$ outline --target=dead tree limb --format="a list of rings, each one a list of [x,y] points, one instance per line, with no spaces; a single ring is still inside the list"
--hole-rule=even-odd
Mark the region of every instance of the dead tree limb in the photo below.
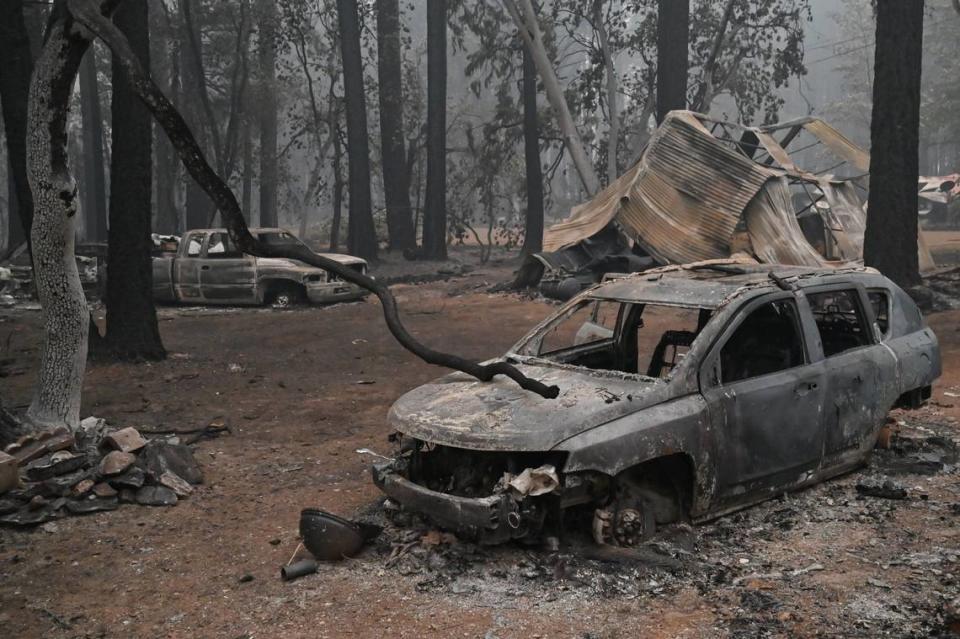
[[[242,252],[255,256],[295,259],[330,272],[373,293],[381,302],[386,323],[391,332],[404,348],[430,364],[461,371],[482,381],[489,381],[497,374],[506,375],[523,388],[547,398],[557,398],[560,389],[529,378],[513,365],[502,361],[480,364],[459,356],[430,349],[413,338],[401,322],[396,301],[388,287],[374,279],[317,254],[305,247],[285,248],[263,245],[250,234],[234,194],[209,165],[182,116],[162,93],[134,55],[125,37],[101,11],[100,3],[93,0],[67,0],[73,16],[104,42],[121,61],[133,88],[163,128],[191,176],[209,195],[219,210],[232,241]]]

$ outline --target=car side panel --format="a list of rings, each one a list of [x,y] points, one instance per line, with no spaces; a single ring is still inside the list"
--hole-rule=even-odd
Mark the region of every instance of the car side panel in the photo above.
[[[565,473],[590,470],[612,475],[649,460],[673,454],[686,454],[695,470],[694,502],[692,506],[694,516],[706,509],[716,490],[716,467],[713,446],[713,433],[705,400],[698,392],[656,405],[612,421],[577,435],[559,444],[555,449],[569,452],[564,468]]]

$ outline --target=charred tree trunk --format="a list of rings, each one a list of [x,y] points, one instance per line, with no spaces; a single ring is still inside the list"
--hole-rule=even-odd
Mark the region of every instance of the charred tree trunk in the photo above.
[[[372,212],[370,182],[369,151],[362,55],[361,51],[359,14],[356,0],[337,0],[344,82],[347,135],[349,202],[348,232],[347,245],[349,253],[368,259],[377,259],[377,242]]]
[[[98,76],[95,59],[94,51],[91,47],[85,56],[80,71],[80,86],[84,156],[86,160],[83,168],[84,176],[83,208],[86,240],[93,242],[103,242],[107,240],[107,210],[103,142],[103,123],[99,95]]]
[[[110,214],[106,308],[106,336],[97,346],[95,355],[99,358],[120,361],[161,360],[166,355],[160,336],[152,292],[151,222],[152,140],[151,115],[132,89],[121,62],[114,56],[112,68],[112,153],[109,216]],[[141,65],[149,68],[150,53],[147,0],[128,0],[115,12],[114,23],[126,36]]]
[[[248,112],[243,125],[243,162],[242,185],[242,202],[243,210],[248,216],[251,208],[252,196],[253,168],[253,152],[251,115]],[[249,217],[246,218],[249,224]]]
[[[658,0],[657,50],[657,121],[662,122],[669,111],[686,109],[686,101],[688,65],[689,17],[689,0]]]
[[[876,6],[876,43],[871,130],[870,185],[867,220],[864,242],[864,260],[866,265],[875,267],[902,287],[909,287],[920,283],[918,256],[918,209],[917,196],[920,94],[924,0],[878,0]]]
[[[183,90],[183,102],[187,119],[202,148],[208,148],[208,139],[198,96],[202,95],[202,79],[197,75],[203,70],[201,41],[198,34],[191,32],[194,27],[193,22],[181,21],[180,66]],[[213,206],[207,194],[193,180],[187,179],[185,199],[185,230],[206,227]],[[181,0],[182,7],[188,3],[196,0]],[[200,56],[199,63],[194,57]],[[193,41],[197,46],[190,46]]]
[[[340,228],[342,221],[342,210],[344,183],[342,169],[343,150],[341,140],[341,130],[339,122],[339,108],[334,106],[335,100],[331,99],[331,106],[334,110],[332,131],[333,141],[333,181],[332,214],[330,238],[330,251],[335,252],[339,251],[340,237]]]
[[[278,110],[276,75],[276,6],[273,0],[261,0],[261,5],[259,45],[260,67],[260,106],[259,119],[260,141],[260,186],[259,195],[260,225],[267,227],[278,227],[278,181],[277,144]]]
[[[65,425],[73,429],[78,426],[82,383],[87,351],[88,311],[74,256],[74,221],[77,210],[76,185],[67,165],[67,136],[66,127],[70,97],[76,76],[89,42],[84,36],[86,30],[78,28],[62,0],[54,6],[45,41],[32,78],[29,97],[27,158],[29,181],[35,200],[35,214],[31,231],[36,287],[43,310],[44,337],[37,385],[26,418],[36,428]]]
[[[178,163],[173,149],[166,137],[160,130],[156,128],[153,142],[154,154],[154,172],[156,213],[154,227],[155,232],[166,234],[176,234],[183,230],[179,227],[180,217],[177,204],[177,189]],[[151,38],[151,62],[152,74],[158,81],[174,104],[179,104],[179,56],[177,48],[177,41],[171,28],[169,16],[163,3],[151,2],[149,8],[151,15],[151,33],[156,33],[159,37]]]
[[[30,39],[25,22],[22,0],[6,0],[0,4],[0,105],[3,117],[11,181],[11,203],[8,221],[7,250],[13,250],[20,246],[28,237],[33,215],[33,198],[27,177],[26,150],[27,128],[27,107],[31,74],[33,69],[33,58]],[[14,212],[14,200],[16,204],[16,216]]]
[[[442,260],[447,258],[446,207],[446,106],[447,84],[447,5],[446,0],[427,0],[427,177],[423,231],[422,256],[427,259]]]
[[[527,208],[525,219],[525,231],[523,253],[530,254],[542,251],[544,224],[544,201],[537,100],[537,72],[532,57],[527,49],[523,47],[523,126],[526,178]]]
[[[416,238],[413,223],[409,192],[409,175],[406,169],[406,156],[404,145],[403,101],[399,4],[399,0],[377,0],[378,70],[382,160],[389,245],[389,249],[402,251],[416,248]]]

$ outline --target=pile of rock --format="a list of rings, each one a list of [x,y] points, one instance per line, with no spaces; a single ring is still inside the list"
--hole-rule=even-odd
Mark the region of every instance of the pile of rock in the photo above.
[[[115,509],[123,503],[157,506],[171,506],[192,493],[194,485],[202,483],[203,476],[190,448],[175,438],[147,440],[134,428],[111,429],[103,419],[87,418],[74,434],[63,428],[29,435],[8,446],[0,456],[0,525],[29,526],[70,514],[82,514]]]

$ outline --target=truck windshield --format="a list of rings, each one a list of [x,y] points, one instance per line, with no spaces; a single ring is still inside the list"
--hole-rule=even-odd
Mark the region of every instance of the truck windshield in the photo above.
[[[257,239],[264,244],[275,247],[302,247],[307,246],[297,238],[291,234],[286,232],[272,232],[268,233],[257,233]]]

